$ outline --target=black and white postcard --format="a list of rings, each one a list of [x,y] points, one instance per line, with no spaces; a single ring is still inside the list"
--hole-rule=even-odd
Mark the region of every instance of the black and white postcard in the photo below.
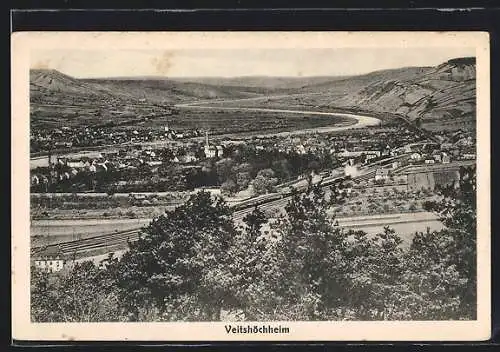
[[[69,32],[25,32],[12,35],[12,220],[13,338],[23,340],[259,341],[302,340],[484,340],[490,337],[490,151],[489,34],[478,32]]]

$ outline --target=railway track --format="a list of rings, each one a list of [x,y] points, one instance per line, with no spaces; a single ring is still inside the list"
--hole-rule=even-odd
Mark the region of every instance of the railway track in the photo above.
[[[80,252],[84,252],[90,250],[109,247],[122,245],[126,245],[128,241],[133,241],[138,239],[141,229],[132,229],[134,230],[120,231],[93,236],[83,239],[64,242],[45,246],[41,246],[32,248],[32,254],[36,254],[44,251],[50,248],[58,249],[59,252],[64,255],[68,255]]]
[[[142,228],[132,229],[133,230],[120,231],[93,236],[84,239],[68,241],[44,246],[40,246],[32,248],[32,254],[36,254],[44,251],[50,248],[58,250],[62,255],[68,256],[77,253],[85,252],[98,249],[116,247],[121,247],[125,248],[128,242],[133,242],[139,239],[139,236],[142,231]],[[285,205],[291,197],[286,197],[263,204],[259,205],[259,209],[267,209]],[[244,217],[244,216],[253,211],[254,206],[252,205],[245,209],[238,210],[233,213],[233,217],[235,221],[241,221]]]
[[[78,253],[86,252],[98,249],[107,248],[126,248],[127,243],[138,240],[139,235],[142,231],[142,227],[129,230],[112,232],[94,236],[83,239],[70,241],[49,245],[36,247],[32,248],[32,254],[36,254],[44,251],[50,248],[58,250],[62,255],[69,256]],[[291,194],[282,194],[278,199],[276,195],[269,197],[256,198],[257,202],[247,201],[244,205],[244,209],[238,209],[241,205],[237,206],[233,213],[233,220],[240,221],[257,206],[262,210],[283,207],[288,203],[292,196]],[[328,187],[337,180],[345,179],[345,176],[339,176],[335,177],[329,177],[325,178],[324,188]],[[362,175],[369,174],[375,170],[365,169]],[[303,192],[307,187],[302,187],[296,191]]]

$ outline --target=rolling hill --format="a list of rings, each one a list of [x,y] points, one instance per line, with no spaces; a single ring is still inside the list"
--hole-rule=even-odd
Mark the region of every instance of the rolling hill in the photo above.
[[[308,103],[323,107],[332,108],[360,109],[365,111],[395,113],[404,115],[411,120],[420,120],[423,126],[432,130],[462,128],[474,128],[475,124],[476,97],[475,58],[461,58],[451,60],[435,67],[413,68],[407,68],[385,71],[381,71],[336,82],[326,82],[320,85],[314,85],[306,88],[304,92],[313,92],[322,94],[306,95],[304,103]]]
[[[119,124],[131,122],[141,117],[156,113],[163,114],[170,112],[171,106],[157,106],[146,103],[128,92],[114,90],[107,87],[71,77],[55,70],[36,69],[38,70],[30,70],[30,118],[32,127],[54,128],[52,127],[110,124]]]
[[[311,109],[330,111],[336,109],[372,113],[385,113],[402,115],[410,120],[417,121],[424,127],[431,130],[449,129],[475,129],[476,92],[475,57],[453,59],[434,67],[408,67],[377,71],[363,75],[344,77],[301,77],[295,78],[273,77],[205,78],[197,80],[229,86],[246,84],[268,90],[268,95],[233,101],[222,99],[209,104],[215,106],[226,106],[282,108]]]
[[[231,99],[252,97],[260,93],[251,87],[237,87],[222,85],[215,85],[198,82],[180,81],[159,77],[126,77],[120,78],[84,79],[83,82],[107,89],[122,94],[129,94],[138,99],[144,98],[150,101],[157,103],[175,104],[198,99],[218,99],[222,98]]]
[[[318,85],[325,82],[331,82],[337,80],[345,79],[347,77],[316,76],[308,77],[286,77],[254,76],[243,76],[241,77],[222,77],[201,77],[173,78],[171,79],[177,82],[186,82],[219,86],[230,87],[241,90],[251,90],[257,92],[272,94],[273,93],[282,93],[291,90],[304,88],[311,85]]]
[[[90,124],[98,122],[109,122],[164,114],[169,112],[174,104],[202,101],[206,104],[224,106],[314,109],[329,110],[336,109],[380,113],[401,114],[412,120],[417,120],[425,127],[432,130],[465,128],[475,129],[476,88],[475,58],[459,58],[450,60],[435,67],[410,67],[379,71],[357,76],[341,77],[237,77],[230,78],[210,77],[195,78],[135,77],[88,79],[77,79],[53,70],[30,70],[30,96],[32,124],[47,126],[59,124]]]

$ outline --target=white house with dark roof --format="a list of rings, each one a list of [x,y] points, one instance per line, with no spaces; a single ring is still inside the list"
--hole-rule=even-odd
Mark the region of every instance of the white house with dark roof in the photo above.
[[[63,269],[66,263],[66,261],[59,248],[57,247],[49,247],[36,254],[33,257],[35,269],[36,268],[49,273],[57,272]]]

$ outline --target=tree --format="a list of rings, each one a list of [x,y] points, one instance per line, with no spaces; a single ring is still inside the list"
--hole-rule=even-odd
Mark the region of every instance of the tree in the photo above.
[[[279,159],[281,160],[277,160],[272,163],[272,168],[274,172],[275,170],[276,176],[276,177],[280,179],[281,180],[287,180],[291,178],[292,177],[292,173],[290,164],[287,159]]]
[[[275,176],[273,169],[264,169],[260,170],[255,178],[252,182],[253,190],[258,194],[262,194],[274,191],[274,188],[278,182],[277,178],[273,177]]]
[[[318,161],[316,160],[311,160],[308,164],[308,170],[312,171],[317,172],[320,170],[320,165]]]
[[[265,214],[256,206],[252,212],[248,214],[243,218],[243,222],[244,222],[247,228],[246,233],[250,236],[251,240],[256,240],[260,233],[263,224],[265,224],[267,220]]]
[[[249,172],[238,172],[236,176],[236,181],[238,189],[243,189],[247,188],[251,180],[251,176]]]
[[[110,282],[105,272],[100,270],[92,261],[77,263],[67,271],[55,274],[43,273],[32,267],[31,295],[32,307],[32,316],[35,321],[44,322],[85,322],[108,321],[116,321],[120,319],[120,312],[118,308],[118,298],[115,292],[109,289]]]
[[[221,192],[225,195],[230,195],[234,193],[238,190],[238,186],[237,185],[233,180],[229,179],[230,180],[226,180],[221,186]]]
[[[274,241],[268,236],[263,236],[261,229],[267,220],[263,212],[257,207],[243,218],[244,226],[243,231],[238,234],[233,245],[228,254],[232,259],[231,271],[236,289],[234,294],[235,306],[243,312],[246,320],[263,320],[272,316],[280,302],[280,297],[273,291],[281,280],[281,273],[279,269],[277,248]]]
[[[139,241],[130,244],[130,249],[122,258],[118,265],[117,283],[120,289],[121,300],[128,310],[132,312],[132,320],[140,319],[140,310],[136,307],[143,307],[146,312],[157,309],[162,319],[169,320],[179,316],[184,311],[187,315],[183,319],[204,320],[218,320],[223,306],[231,304],[232,286],[230,271],[231,259],[228,254],[236,236],[236,232],[228,206],[220,198],[212,199],[208,192],[198,192],[190,197],[185,204],[161,216],[144,229],[145,235]]]
[[[324,311],[338,305],[344,295],[340,273],[343,267],[337,254],[344,241],[344,236],[338,227],[334,227],[332,221],[326,216],[326,210],[329,206],[322,188],[316,185],[310,187],[308,192],[301,195],[295,194],[285,209],[287,213],[286,218],[280,219],[281,223],[277,230],[281,232],[279,247],[280,266],[282,275],[281,287],[277,289],[284,299],[286,309],[293,307],[302,306],[298,315],[308,319],[317,319],[321,317]]]
[[[52,287],[50,286],[48,275],[32,266],[31,269],[31,282],[30,280],[31,294],[30,300],[31,306],[31,316],[33,321],[41,322],[46,321],[52,321],[52,315],[54,311],[50,297]]]
[[[225,158],[216,162],[215,164],[217,172],[219,183],[222,183],[231,178],[233,178],[233,174],[232,169],[234,165],[234,161],[230,158]]]
[[[475,168],[460,168],[460,180],[452,185],[441,187],[439,191],[442,197],[440,201],[432,201],[424,203],[424,208],[437,214],[445,226],[443,230],[433,233],[429,232],[417,234],[412,243],[412,254],[418,257],[418,253],[423,256],[422,265],[428,268],[433,265],[431,273],[435,272],[437,267],[452,277],[449,281],[440,283],[440,294],[459,297],[459,303],[453,314],[465,316],[474,319],[476,312],[476,306],[477,264],[476,260],[477,246],[476,238],[477,234],[476,173]]]

